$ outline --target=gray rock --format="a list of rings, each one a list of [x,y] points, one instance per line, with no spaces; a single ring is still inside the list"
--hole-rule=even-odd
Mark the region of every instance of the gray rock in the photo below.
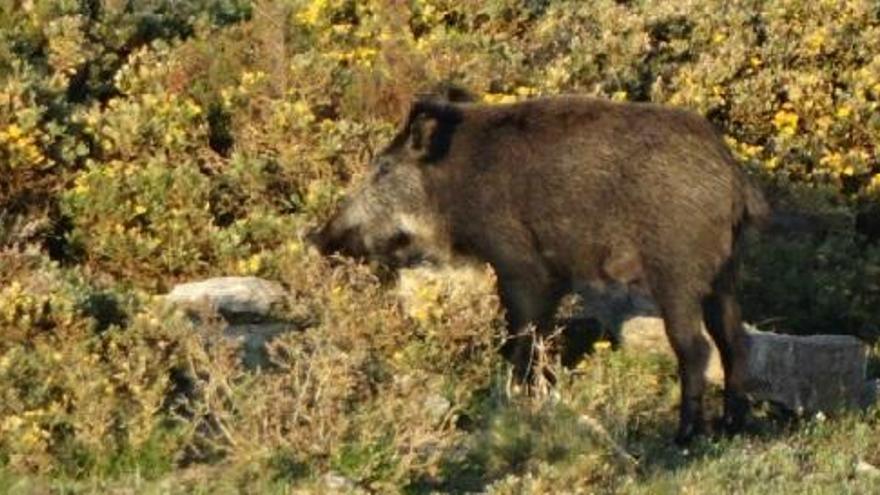
[[[234,316],[267,316],[275,306],[283,303],[286,293],[280,284],[255,277],[221,277],[177,285],[166,297],[166,301],[179,306],[194,309],[205,309],[218,312],[227,317]]]
[[[203,322],[203,316],[217,314],[222,315],[221,319],[212,319],[214,323],[222,325],[224,336],[239,343],[243,363],[249,368],[267,368],[270,364],[266,344],[276,336],[284,332],[296,330],[302,327],[302,322],[294,321],[276,321],[272,319],[272,310],[281,306],[286,302],[287,294],[280,284],[255,277],[219,277],[175,286],[171,292],[164,297],[166,302],[187,310],[196,322]]]
[[[753,400],[772,402],[800,414],[834,410],[843,407],[864,407],[876,400],[876,385],[871,381],[866,381],[867,346],[855,337],[840,335],[793,336],[761,331],[747,325],[746,329],[749,341],[749,359],[746,388]],[[674,356],[667,340],[662,319],[650,316],[638,316],[624,322],[620,331],[621,345],[628,352],[654,352]],[[717,384],[723,384],[723,371],[717,351],[713,345],[706,379]]]
[[[335,492],[350,492],[355,490],[356,486],[355,482],[335,472],[330,471],[322,476],[322,482],[326,488]]]
[[[864,475],[872,477],[876,477],[880,476],[880,468],[877,467],[863,460],[858,460],[855,466],[855,470],[856,474]]]
[[[434,420],[438,421],[442,420],[447,413],[448,413],[452,406],[449,400],[438,394],[430,394],[425,400],[423,405],[425,409]]]
[[[880,379],[870,379],[865,383],[864,396],[864,407],[868,407],[878,402],[878,391],[880,391]]]
[[[856,337],[841,335],[792,336],[764,332],[749,328],[749,364],[747,388],[753,399],[771,401],[798,413],[834,410],[841,407],[861,407],[865,405],[866,389],[867,346]]]

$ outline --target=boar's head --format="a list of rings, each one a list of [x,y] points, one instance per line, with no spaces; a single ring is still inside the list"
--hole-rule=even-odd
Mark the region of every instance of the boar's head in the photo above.
[[[430,194],[434,173],[450,147],[454,130],[460,119],[460,111],[448,101],[423,97],[414,104],[401,131],[375,158],[367,175],[344,200],[337,211],[324,226],[308,236],[324,255],[336,253],[378,262],[396,268],[409,266],[422,262],[438,262],[448,258],[450,242],[442,213]]]

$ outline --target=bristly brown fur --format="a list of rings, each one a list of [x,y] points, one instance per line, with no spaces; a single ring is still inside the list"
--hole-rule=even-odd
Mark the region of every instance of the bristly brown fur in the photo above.
[[[506,351],[520,380],[530,380],[533,340],[523,332],[533,324],[541,334],[549,332],[559,299],[579,284],[635,284],[650,291],[660,308],[672,346],[678,356],[682,386],[681,421],[678,440],[685,441],[702,430],[702,400],[709,346],[699,330],[704,321],[719,350],[726,373],[725,423],[732,431],[741,426],[746,409],[744,386],[746,345],[734,292],[737,244],[743,226],[766,215],[764,197],[734,160],[719,135],[705,119],[688,111],[649,104],[624,104],[578,96],[548,97],[508,105],[487,105],[441,97],[423,97],[415,102],[402,130],[380,157],[378,170],[318,236],[320,245],[339,247],[351,253],[411,261],[446,249],[490,263],[495,271],[512,338]]]

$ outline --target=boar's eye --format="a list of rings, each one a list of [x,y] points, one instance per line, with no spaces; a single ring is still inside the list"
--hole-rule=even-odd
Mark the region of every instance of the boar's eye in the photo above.
[[[374,176],[375,179],[381,178],[389,173],[391,169],[391,161],[386,158],[380,158],[376,163],[376,170]]]

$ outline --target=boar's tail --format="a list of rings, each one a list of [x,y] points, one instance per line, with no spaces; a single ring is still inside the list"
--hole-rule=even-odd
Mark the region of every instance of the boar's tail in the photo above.
[[[749,176],[743,174],[742,176],[741,216],[735,222],[733,226],[733,250],[736,256],[741,255],[743,235],[745,230],[749,227],[753,227],[762,231],[766,230],[767,226],[770,222],[771,212],[771,208],[762,191],[752,180]]]

